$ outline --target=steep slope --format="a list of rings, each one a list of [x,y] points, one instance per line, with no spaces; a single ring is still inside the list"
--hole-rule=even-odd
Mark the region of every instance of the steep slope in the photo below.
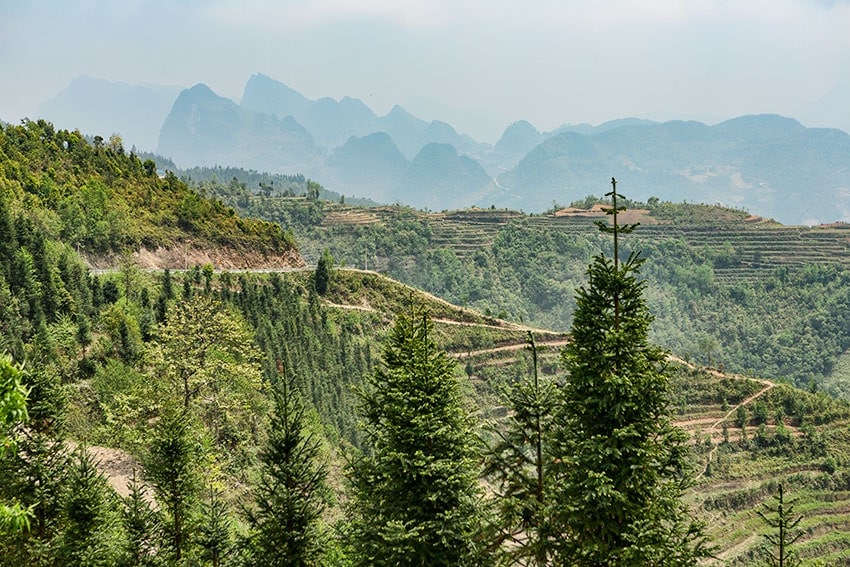
[[[0,133],[0,197],[12,214],[48,239],[59,240],[87,256],[91,262],[100,266],[121,263],[125,254],[133,254],[148,267],[185,267],[188,261],[197,259],[228,267],[247,267],[253,265],[299,266],[303,264],[290,235],[284,234],[279,225],[237,217],[234,210],[219,202],[202,197],[171,173],[158,178],[153,161],[142,163],[136,155],[126,153],[123,147],[100,142],[90,145],[78,133],[55,129],[49,123],[39,121],[17,126],[5,126]]]
[[[163,125],[157,152],[172,158],[179,166],[186,167],[196,165],[233,165],[277,172],[300,172],[312,176],[317,170],[323,158],[321,150],[315,145],[309,132],[289,115],[280,120],[272,115],[256,113],[216,94],[205,85],[199,84],[180,93]]]

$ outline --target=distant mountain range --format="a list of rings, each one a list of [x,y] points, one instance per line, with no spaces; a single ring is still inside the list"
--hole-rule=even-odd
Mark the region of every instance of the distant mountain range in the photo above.
[[[201,83],[172,97],[170,111],[161,112],[167,92],[83,78],[42,106],[46,117],[62,116],[61,127],[76,115],[80,128],[110,120],[98,130],[103,136],[118,130],[128,139],[151,140],[150,126],[161,117],[157,152],[173,159],[181,167],[200,165],[238,166],[262,171],[304,174],[342,194],[439,210],[472,206],[497,206],[536,212],[606,191],[609,178],[618,177],[622,191],[631,198],[714,203],[740,207],[791,225],[850,220],[850,135],[837,129],[806,128],[795,120],[774,115],[745,116],[711,126],[696,122],[655,122],[628,117],[599,125],[565,125],[552,132],[541,132],[524,120],[509,125],[496,145],[480,143],[444,122],[420,120],[399,106],[380,117],[357,98],[311,100],[282,83],[258,73],[247,81],[240,104],[218,95]],[[94,103],[109,109],[101,116],[91,109]]]
[[[99,134],[105,138],[114,133],[120,133],[130,149],[134,145],[143,150],[152,150],[157,146],[161,125],[183,87],[176,86],[146,85],[133,85],[84,76],[79,76],[54,97],[39,106],[38,115],[50,121],[59,128],[78,129],[87,134]]]

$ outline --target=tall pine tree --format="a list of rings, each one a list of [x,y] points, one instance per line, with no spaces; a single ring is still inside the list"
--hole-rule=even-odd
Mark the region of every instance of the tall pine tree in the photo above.
[[[356,564],[378,566],[411,565],[448,566],[481,565],[477,533],[479,529],[478,492],[473,431],[454,372],[455,362],[435,347],[432,338],[432,323],[426,314],[415,310],[410,316],[399,315],[384,348],[382,368],[369,377],[362,398],[367,454],[352,463],[350,473],[354,493],[348,510],[351,521],[353,550]]]
[[[669,412],[669,380],[664,371],[665,353],[647,340],[652,319],[643,296],[644,282],[638,279],[642,259],[634,252],[622,263],[619,258],[619,234],[631,232],[635,225],[618,225],[617,214],[625,209],[617,204],[616,181],[612,179],[612,207],[605,211],[613,217],[613,224],[598,223],[602,230],[614,234],[614,256],[596,255],[588,269],[589,283],[578,290],[576,310],[571,330],[572,340],[562,353],[562,365],[569,373],[563,392],[564,400],[555,422],[557,480],[554,484],[553,515],[561,535],[557,563],[590,566],[613,565],[692,565],[703,552],[699,527],[692,522],[680,497],[688,479],[684,433],[671,423]]]

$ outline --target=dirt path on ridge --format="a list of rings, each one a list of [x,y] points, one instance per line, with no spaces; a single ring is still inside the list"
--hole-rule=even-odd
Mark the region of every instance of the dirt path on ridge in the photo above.
[[[737,380],[745,380],[761,383],[764,387],[760,390],[729,409],[729,411],[718,420],[713,421],[708,429],[708,434],[712,439],[719,426],[737,411],[739,407],[746,406],[769,391],[777,385],[770,380],[748,377],[738,374],[728,374],[712,368],[698,368],[693,364],[673,355],[669,355],[668,359],[684,366],[692,370],[701,370],[719,378],[725,378]],[[720,445],[714,444],[706,459],[706,463],[701,472],[695,476],[694,480],[698,480],[705,475],[714,457],[714,454]]]

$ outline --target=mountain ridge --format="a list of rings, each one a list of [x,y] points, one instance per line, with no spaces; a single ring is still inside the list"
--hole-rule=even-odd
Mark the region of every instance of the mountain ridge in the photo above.
[[[362,101],[351,97],[310,99],[285,84],[261,74],[253,74],[245,85],[241,105],[223,97],[216,103],[207,93],[192,106],[178,95],[162,125],[158,152],[171,155],[180,166],[205,165],[237,166],[272,172],[306,174],[337,193],[381,201],[387,198],[416,205],[424,202],[436,209],[491,205],[537,212],[584,197],[591,187],[613,174],[631,188],[630,195],[646,201],[649,197],[741,207],[788,224],[813,224],[850,220],[850,136],[838,129],[807,128],[794,119],[773,115],[747,115],[711,125],[693,121],[656,122],[634,117],[613,120],[597,125],[569,123],[549,132],[540,132],[528,123],[524,133],[517,132],[522,121],[509,125],[496,145],[480,143],[443,121],[423,121],[397,105],[380,117]],[[409,190],[398,186],[396,150],[412,163],[429,143],[450,143],[458,153],[476,161],[492,179],[483,190],[477,180],[464,187],[462,169],[434,163],[458,174],[451,200],[440,200],[436,186],[425,201],[419,198],[425,187],[416,179]],[[388,133],[396,148],[384,145],[387,154],[373,163],[388,170],[365,175],[363,167],[352,164],[351,171],[329,157],[353,137],[362,138],[378,132]],[[192,134],[190,126],[202,129]]]

